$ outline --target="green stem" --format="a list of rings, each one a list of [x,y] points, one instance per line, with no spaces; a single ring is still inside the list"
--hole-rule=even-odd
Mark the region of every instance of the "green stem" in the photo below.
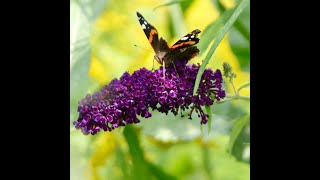
[[[233,82],[233,80],[230,80],[230,84],[231,83],[233,88],[236,95],[239,95],[238,91],[237,91]]]

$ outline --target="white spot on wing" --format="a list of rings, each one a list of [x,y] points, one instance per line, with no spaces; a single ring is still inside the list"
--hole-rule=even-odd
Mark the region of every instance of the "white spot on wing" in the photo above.
[[[143,24],[141,25],[142,29],[146,29],[146,26]]]
[[[144,20],[144,24],[147,25],[147,22],[145,21]]]
[[[194,35],[192,35],[191,38],[194,38]]]
[[[189,38],[186,36],[180,39],[181,40],[187,40]]]

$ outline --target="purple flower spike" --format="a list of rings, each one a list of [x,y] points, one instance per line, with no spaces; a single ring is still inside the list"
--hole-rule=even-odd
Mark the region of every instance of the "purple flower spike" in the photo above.
[[[193,97],[193,90],[196,77],[200,66],[198,65],[188,65],[184,62],[175,62],[175,68],[165,68],[166,75],[163,79],[163,68],[161,67],[157,70],[153,72],[143,68],[136,71],[131,75],[126,71],[120,79],[114,79],[109,84],[104,86],[101,90],[92,95],[88,95],[83,99],[79,101],[78,109],[79,115],[78,120],[72,123],[76,129],[80,129],[85,135],[90,134],[94,135],[101,130],[110,131],[121,126],[125,126],[126,124],[139,123],[140,121],[136,115],[146,118],[152,117],[152,113],[148,110],[157,110],[160,112],[168,114],[170,112],[177,116],[179,108],[181,112],[190,109],[189,120],[193,112],[196,112],[201,119],[200,124],[206,124],[208,120],[208,115],[203,112],[201,106],[214,104],[214,98],[218,101],[225,97],[225,92],[222,88],[222,76],[219,69],[214,72],[210,69],[206,69],[202,76],[197,94]]]

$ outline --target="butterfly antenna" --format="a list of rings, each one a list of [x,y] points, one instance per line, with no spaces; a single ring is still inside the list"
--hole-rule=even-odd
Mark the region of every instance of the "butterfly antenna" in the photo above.
[[[140,48],[149,52],[154,53],[154,52],[148,49],[144,48],[141,47],[136,45],[135,43],[134,46]]]
[[[149,52],[154,53],[154,52],[148,49],[144,48],[141,47],[136,45],[135,43],[134,46],[142,49]],[[155,56],[153,59],[153,65],[151,71],[154,71],[154,64]]]

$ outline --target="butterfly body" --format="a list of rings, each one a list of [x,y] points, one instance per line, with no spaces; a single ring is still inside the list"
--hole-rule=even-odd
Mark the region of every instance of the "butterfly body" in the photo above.
[[[168,43],[161,37],[159,40],[159,37],[158,32],[154,26],[153,26],[145,20],[143,16],[138,12],[137,13],[138,19],[142,28],[148,39],[152,47],[155,52],[155,56],[154,56],[156,60],[159,64],[164,64],[166,68],[167,67],[171,66],[175,61],[188,61],[194,57],[199,54],[200,50],[195,46],[194,45],[198,43],[200,39],[196,36],[202,31],[196,29],[186,35],[176,42],[173,46],[169,47]]]

